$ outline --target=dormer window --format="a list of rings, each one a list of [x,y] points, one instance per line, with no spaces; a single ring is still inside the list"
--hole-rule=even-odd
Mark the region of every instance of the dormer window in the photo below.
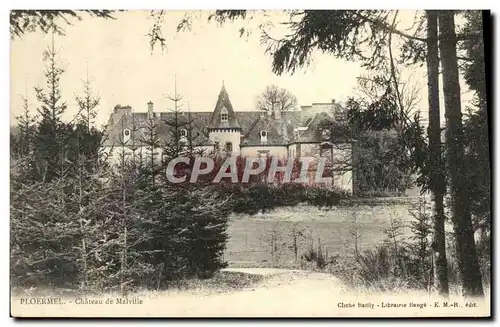
[[[221,112],[221,122],[227,122],[228,120],[228,113],[227,109],[223,108]]]
[[[266,144],[267,142],[267,138],[268,134],[266,130],[261,130],[260,132],[261,142],[262,144]]]
[[[123,141],[126,142],[130,140],[131,133],[129,129],[124,129],[123,132]]]

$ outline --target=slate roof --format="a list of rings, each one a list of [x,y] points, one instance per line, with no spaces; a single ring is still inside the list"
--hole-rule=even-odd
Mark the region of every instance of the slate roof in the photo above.
[[[148,118],[148,113],[134,112],[130,114],[125,114],[119,117],[116,113],[114,118],[118,118],[117,122],[113,124],[108,123],[107,130],[107,138],[104,145],[108,146],[121,144],[123,140],[123,129],[130,129],[132,135],[131,140],[126,144],[132,146],[139,146],[144,143],[140,141],[147,139],[151,123]],[[206,128],[211,116],[212,112],[204,112],[184,113],[182,112],[177,114],[177,119],[179,128],[183,128],[189,131],[189,122],[191,122],[193,141],[194,145],[205,145],[210,144]],[[162,141],[162,145],[169,142],[173,137],[171,130],[173,129],[172,125],[175,121],[175,113],[160,113],[154,120],[155,131],[157,135]]]
[[[264,144],[271,145],[283,145],[288,143],[283,132],[280,128],[280,123],[276,121],[273,117],[263,116],[259,115],[257,119],[251,125],[246,128],[241,141],[241,145],[261,145],[261,131],[265,130],[267,134],[267,142]]]
[[[321,142],[321,137],[320,124],[326,121],[332,121],[332,118],[326,113],[322,112],[317,114],[313,117],[307,120],[306,125],[308,127],[300,136],[298,141],[303,142]]]
[[[208,126],[210,128],[240,128],[240,125],[237,119],[230,100],[226,89],[223,84],[221,90],[218,96],[218,99]],[[228,121],[221,121],[221,113],[223,109],[226,109],[228,113]]]
[[[264,129],[267,133],[267,145],[284,145],[293,142],[319,142],[321,138],[317,128],[322,121],[332,119],[327,113],[319,113],[310,118],[304,117],[303,111],[286,111],[281,113],[281,119],[275,119],[274,116],[261,111],[234,111],[227,90],[223,84],[219,94],[216,105],[213,111],[181,112],[177,114],[178,123],[180,127],[189,130],[189,122],[191,122],[193,141],[194,145],[208,145],[212,144],[207,135],[211,128],[230,128],[241,129],[241,145],[262,145],[260,133]],[[123,139],[123,129],[131,129],[132,139],[126,144],[138,146],[142,144],[141,140],[147,139],[149,121],[147,112],[133,112],[129,106],[117,106],[111,115],[107,128],[108,137],[104,146],[119,145]],[[155,113],[154,121],[157,134],[164,144],[169,142],[172,137],[171,129],[175,118],[175,113],[161,110]],[[228,112],[228,122],[221,122],[221,112],[224,107]],[[296,138],[295,128],[308,126],[310,127]]]

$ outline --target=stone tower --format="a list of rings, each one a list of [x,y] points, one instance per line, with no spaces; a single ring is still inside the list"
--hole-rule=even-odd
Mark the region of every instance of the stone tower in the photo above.
[[[209,140],[215,144],[215,149],[221,153],[233,154],[236,155],[240,153],[240,148],[241,128],[235,114],[226,89],[223,83],[217,102],[208,126]]]

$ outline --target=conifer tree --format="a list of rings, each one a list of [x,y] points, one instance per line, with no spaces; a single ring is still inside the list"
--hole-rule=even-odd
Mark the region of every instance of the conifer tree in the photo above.
[[[59,52],[55,49],[54,36],[52,33],[52,42],[43,53],[43,59],[45,63],[46,88],[35,86],[36,97],[40,104],[38,110],[40,117],[35,145],[36,150],[34,158],[36,169],[36,177],[38,180],[49,181],[55,177],[64,175],[66,163],[65,134],[68,129],[62,121],[61,117],[67,109],[67,103],[62,100],[60,86],[60,78],[64,71],[58,59]]]
[[[156,119],[153,115],[153,113],[151,113],[146,122],[144,135],[140,141],[141,144],[144,149],[141,153],[142,159],[143,164],[141,166],[143,171],[148,177],[148,182],[150,186],[154,188],[156,183],[157,176],[160,172],[161,168],[159,155],[161,150],[162,145],[162,141],[157,132],[158,123]]]
[[[88,70],[88,65],[87,70],[86,78],[83,82],[83,96],[76,95],[75,98],[79,108],[79,111],[77,115],[78,120],[87,127],[87,132],[90,133],[91,128],[95,123],[95,119],[97,115],[97,108],[100,102],[100,98],[98,94],[94,94],[91,83],[92,83],[92,78],[89,77]]]
[[[427,26],[427,55],[426,59],[427,65],[429,116],[428,138],[429,140],[429,159],[428,167],[432,161],[433,169],[429,169],[429,188],[432,194],[433,214],[433,256],[434,283],[438,292],[442,295],[447,296],[449,292],[448,279],[448,269],[445,239],[445,228],[444,197],[446,190],[446,182],[444,174],[444,168],[442,164],[440,112],[439,97],[439,65],[438,42],[438,29],[437,12],[432,10],[426,10]]]
[[[451,217],[454,225],[454,229],[460,273],[464,296],[483,296],[482,282],[476,249],[470,209],[470,204],[467,186],[467,178],[464,149],[465,143],[462,118],[458,63],[457,54],[457,38],[455,30],[454,12],[444,10],[438,12],[439,32],[440,39],[439,50],[443,71],[443,88],[446,120],[446,159],[449,182],[451,206]]]
[[[184,123],[181,118],[182,111],[180,102],[183,98],[183,96],[177,92],[177,82],[175,79],[175,86],[173,95],[167,95],[167,99],[173,102],[173,108],[169,111],[171,111],[173,117],[170,119],[164,119],[164,122],[167,126],[169,135],[168,139],[165,143],[165,146],[163,150],[163,155],[164,159],[170,160],[179,156],[185,149],[185,143],[183,138],[181,135],[181,130],[184,126]]]
[[[18,143],[17,153],[16,154],[22,157],[26,156],[32,153],[33,149],[33,144],[36,133],[36,115],[32,115],[28,101],[28,95],[26,89],[25,95],[21,97],[22,103],[22,114],[16,117],[18,122],[19,134],[17,137]]]

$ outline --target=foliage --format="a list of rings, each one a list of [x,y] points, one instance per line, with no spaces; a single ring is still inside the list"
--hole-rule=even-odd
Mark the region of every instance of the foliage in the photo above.
[[[215,188],[222,198],[229,197],[229,204],[233,212],[238,213],[242,213],[255,214],[259,212],[265,212],[277,207],[293,206],[304,203],[321,208],[323,207],[330,208],[334,206],[339,205],[341,200],[350,198],[350,195],[347,191],[336,188],[328,188],[290,183],[279,185],[272,185],[264,183],[257,183],[255,184],[232,184],[222,185]]]
[[[387,105],[390,101],[382,99],[380,103],[378,101],[371,103],[363,99],[350,98],[343,109],[338,112],[334,121],[326,123],[321,127],[331,132],[327,134],[332,143],[339,140],[354,140],[352,156],[346,164],[348,168],[353,169],[356,196],[364,196],[368,194],[390,192],[394,194],[402,194],[413,182],[412,174],[415,170],[415,159],[423,160],[421,156],[425,154],[425,144],[422,139],[423,130],[418,124],[404,130],[403,134],[398,133],[399,115],[395,113],[396,107]]]
[[[257,98],[257,102],[256,107],[257,109],[269,112],[273,112],[276,110],[283,111],[292,110],[296,108],[297,104],[297,100],[295,96],[289,91],[287,89],[281,88],[275,85],[268,85],[265,89]]]
[[[348,276],[342,273],[341,277],[349,282],[364,286],[369,289],[383,291],[393,291],[399,288],[422,290],[428,290],[431,284],[432,276],[432,268],[430,246],[431,229],[430,224],[430,217],[425,211],[425,204],[421,202],[409,210],[411,220],[407,226],[398,216],[391,216],[389,228],[385,229],[386,239],[373,249],[366,250],[356,255]],[[404,228],[409,228],[411,233],[405,233]]]
[[[79,109],[79,113],[77,114],[77,118],[83,125],[87,126],[87,130],[91,131],[90,130],[95,123],[95,119],[98,113],[97,108],[100,102],[100,97],[94,94],[91,84],[92,81],[89,77],[87,71],[87,76],[83,84],[83,96],[75,96],[75,99],[78,105]]]
[[[459,44],[460,50],[464,51],[466,55],[464,59],[463,68],[465,81],[469,85],[470,89],[474,91],[481,102],[479,106],[484,108],[486,105],[486,98],[487,96],[486,87],[485,46],[485,42],[483,32],[485,26],[488,22],[483,20],[483,12],[478,10],[468,10],[463,13],[466,22],[461,33],[464,34],[472,34],[476,36],[464,39],[464,41]]]
[[[10,138],[12,143],[11,148],[11,155],[18,157],[23,157],[33,153],[33,146],[34,138],[36,130],[36,121],[37,117],[31,113],[30,107],[28,101],[27,94],[22,97],[22,107],[23,111],[21,115],[17,116],[16,118],[18,122],[18,133],[13,135],[12,132]]]
[[[169,282],[191,277],[208,277],[227,264],[221,258],[228,237],[226,231],[230,207],[205,185],[172,185],[157,177],[162,164],[154,155],[160,146],[153,121],[149,126],[149,132],[142,141],[145,146],[145,156],[152,160],[142,160],[142,153],[134,149],[132,158],[127,158],[126,153],[131,148],[122,141],[118,165],[110,165],[101,154],[103,132],[91,125],[99,99],[91,91],[88,78],[84,86],[84,95],[76,98],[81,110],[72,122],[64,122],[61,117],[67,106],[61,97],[59,81],[63,71],[56,57],[53,43],[45,53],[47,61],[47,90],[36,88],[41,118],[29,131],[33,137],[22,139],[29,144],[21,146],[14,142],[11,176],[11,275],[13,286],[30,287],[64,287],[95,291],[118,290],[124,293],[138,287],[156,288],[169,286]],[[30,127],[31,121],[20,122]],[[24,153],[27,147],[32,153]]]
[[[73,18],[78,20],[82,20],[81,13],[86,13],[92,16],[108,19],[113,19],[111,10],[85,10],[81,11],[67,10],[11,10],[10,15],[10,32],[12,38],[21,37],[30,32],[35,32],[39,30],[44,33],[55,32],[60,34],[64,34],[64,31],[60,23],[63,22],[68,25],[71,25],[69,18]]]
[[[71,202],[67,201],[64,190],[69,186],[64,180],[56,180],[49,185],[40,182],[31,185],[23,184],[11,191],[11,269],[12,285],[20,284],[25,286],[50,285],[62,287],[68,286],[77,280],[79,272],[77,262],[79,255],[73,242],[79,235],[77,222],[71,218]]]
[[[465,160],[468,184],[467,186],[475,228],[483,231],[490,231],[491,191],[490,144],[489,135],[489,114],[487,106],[486,79],[485,71],[486,67],[484,52],[483,23],[482,11],[465,11],[463,15],[466,20],[466,24],[463,28],[463,33],[479,33],[480,37],[469,38],[461,43],[461,49],[470,60],[465,61],[463,67],[465,79],[469,87],[474,93],[474,98],[472,106],[466,114],[464,122],[464,139],[468,140],[465,150]]]
[[[482,276],[486,284],[490,283],[491,265],[491,210],[492,206],[491,197],[491,161],[489,132],[491,115],[488,106],[487,81],[487,63],[485,59],[485,43],[483,31],[488,24],[489,17],[480,11],[466,11],[462,14],[466,20],[462,33],[476,34],[480,36],[465,39],[460,45],[460,50],[464,52],[466,59],[462,66],[465,80],[469,87],[474,93],[474,98],[471,106],[465,116],[464,125],[464,137],[467,141],[465,148],[465,165],[467,173],[467,190],[474,230],[478,232],[479,238],[477,244],[478,258]]]
[[[149,183],[150,178],[138,170],[134,163],[127,163],[116,171],[102,170],[100,178],[90,175],[81,166],[81,176],[67,176],[33,184],[29,184],[13,175],[14,186],[11,192],[12,250],[12,267],[13,284],[27,286],[31,283],[37,286],[50,286],[83,287],[97,290],[118,289],[124,290],[140,286],[152,288],[165,287],[169,281],[195,276],[207,277],[226,264],[221,260],[227,237],[226,231],[228,212],[226,204],[206,189],[200,188],[191,189],[170,186],[156,187]]]

